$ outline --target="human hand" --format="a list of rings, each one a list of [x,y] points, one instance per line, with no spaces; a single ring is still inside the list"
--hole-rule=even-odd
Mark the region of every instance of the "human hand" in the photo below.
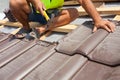
[[[35,5],[34,5],[37,11],[41,13],[43,16],[44,14],[44,10],[46,10],[46,9],[43,3],[39,0],[38,0],[39,2]]]
[[[114,32],[115,28],[115,24],[114,24],[111,22],[107,20],[100,20],[99,22],[95,22],[93,30],[93,32],[97,31],[98,28],[102,28],[108,31],[109,32]]]

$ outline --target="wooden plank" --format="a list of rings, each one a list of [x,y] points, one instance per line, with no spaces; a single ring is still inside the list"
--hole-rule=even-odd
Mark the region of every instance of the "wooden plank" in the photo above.
[[[63,26],[53,29],[53,31],[65,32],[69,32],[77,27],[76,25],[72,25],[71,24]],[[11,22],[4,20],[0,20],[0,24],[9,26],[18,27],[22,27],[21,23],[17,22]],[[30,25],[31,23],[31,27],[42,26],[37,22],[31,22]]]
[[[90,1],[97,2],[102,2],[100,1],[104,2],[108,2],[115,1],[120,1],[118,0],[92,0]],[[78,1],[76,0],[65,0],[65,2],[68,1]]]
[[[113,20],[117,20],[120,21],[120,15],[116,15]]]
[[[22,27],[22,24],[18,22],[9,22],[8,19],[2,19],[4,20],[0,20],[0,24],[3,25],[16,27]],[[36,26],[40,26],[40,23],[36,22],[30,22],[30,24],[29,22],[30,26],[35,27]]]
[[[74,5],[78,5],[80,4],[76,1],[65,1],[64,4],[64,6]]]
[[[45,38],[49,36],[52,32],[53,31],[50,31],[48,32],[44,35],[40,37],[40,40],[45,40]]]
[[[65,3],[64,1],[64,6],[69,6],[74,5],[78,5],[80,4],[76,1],[66,1]],[[95,7],[101,7],[99,6],[103,5],[104,2],[93,2],[93,3]]]
[[[115,15],[120,14],[120,7],[119,6],[117,7],[104,7],[96,8],[100,15],[101,14],[110,14]],[[87,15],[86,11],[82,8],[81,7],[76,9],[78,10],[80,15],[82,16],[83,15]]]
[[[52,31],[61,32],[66,32],[66,33],[70,32],[74,29],[78,27],[78,25],[69,24],[67,25],[63,25],[65,26],[58,27],[52,30]]]
[[[64,5],[64,6],[73,5],[78,5],[79,3],[75,0],[65,0]],[[91,0],[94,2],[119,2],[120,0]]]
[[[96,8],[99,8],[105,6],[105,3],[103,2],[95,2],[93,3]]]
[[[41,39],[39,40],[45,40],[45,38],[49,36],[52,32],[52,31],[59,32],[63,32],[67,33],[72,31],[73,30],[78,27],[77,25],[69,24],[67,25],[63,25],[65,26],[58,27],[54,29],[50,29],[52,30],[48,32],[39,38]]]
[[[114,1],[112,2],[120,1],[120,0],[93,0],[91,1],[98,2],[111,2]]]
[[[14,35],[22,28],[20,27],[18,28],[12,32],[10,33]]]
[[[2,25],[1,24],[0,29],[4,27],[4,25]]]

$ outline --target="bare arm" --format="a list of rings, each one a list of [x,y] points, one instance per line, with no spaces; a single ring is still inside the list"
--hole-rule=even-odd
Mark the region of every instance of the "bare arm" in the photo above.
[[[78,1],[86,11],[92,18],[95,24],[94,27],[93,32],[94,32],[99,28],[103,28],[110,32],[113,32],[115,28],[115,25],[113,23],[106,20],[103,20],[100,16],[96,9],[91,1],[92,0],[78,0]]]

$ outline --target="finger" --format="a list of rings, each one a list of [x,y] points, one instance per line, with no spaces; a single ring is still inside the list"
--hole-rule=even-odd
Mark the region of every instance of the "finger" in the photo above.
[[[46,10],[45,6],[43,4],[43,10]]]
[[[41,10],[40,10],[42,15],[44,16],[44,12],[42,8]]]
[[[106,26],[103,28],[109,32],[111,32],[110,28],[107,26]]]
[[[97,27],[95,25],[92,32],[96,32],[97,31]]]
[[[115,25],[112,23],[106,25],[110,28],[111,32],[114,32],[115,30]]]
[[[44,14],[43,10],[44,11],[43,7],[42,6],[41,8],[37,8],[40,10],[38,10],[43,16]]]

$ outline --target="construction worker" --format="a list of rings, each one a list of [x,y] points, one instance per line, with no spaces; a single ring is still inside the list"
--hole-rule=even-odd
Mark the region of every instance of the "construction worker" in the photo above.
[[[65,25],[69,23],[79,17],[79,13],[78,13],[77,9],[73,8],[61,9],[62,5],[63,7],[64,0],[10,0],[10,9],[15,18],[21,23],[22,23],[23,27],[21,30],[22,30],[21,34],[19,31],[16,35],[16,38],[23,38],[27,35],[24,34],[27,34],[32,31],[31,30],[30,26],[28,22],[30,21],[34,21],[39,22],[44,25],[41,27],[37,27],[36,26],[35,31],[37,31],[37,34],[41,34],[45,32],[47,30],[49,30],[60,26]],[[94,22],[94,26],[93,31],[94,33],[98,28],[102,28],[108,31],[109,32],[113,32],[115,28],[115,25],[111,22],[107,20],[103,20],[100,16],[96,9],[95,8],[91,0],[77,0],[80,4],[92,18]],[[47,22],[44,16],[44,12],[45,10],[48,14],[50,18],[51,17],[51,13],[55,13],[55,16],[52,21],[48,26],[47,23]]]

